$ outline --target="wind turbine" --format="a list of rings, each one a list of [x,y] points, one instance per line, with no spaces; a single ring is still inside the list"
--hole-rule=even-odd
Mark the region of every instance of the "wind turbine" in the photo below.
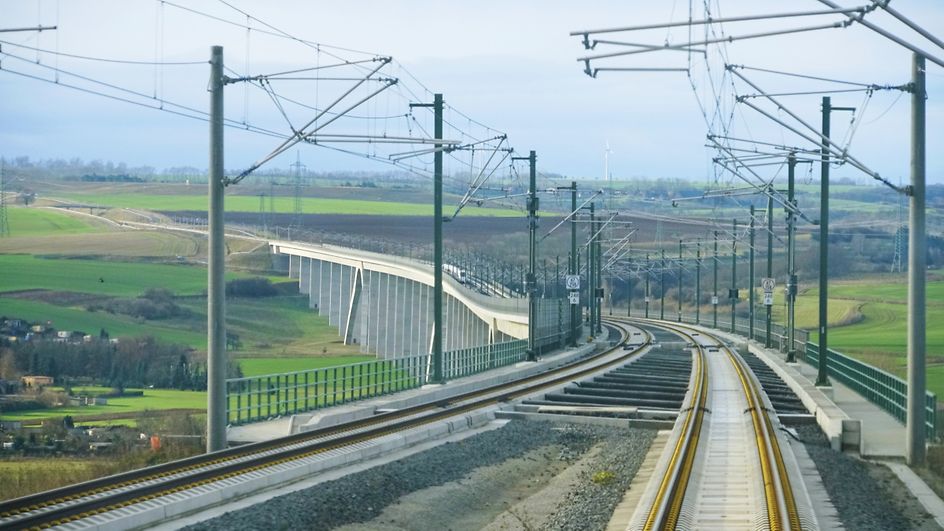
[[[609,183],[610,179],[610,175],[608,167],[608,161],[609,155],[612,151],[610,148],[608,140],[605,142],[604,157],[604,176],[605,180]]]

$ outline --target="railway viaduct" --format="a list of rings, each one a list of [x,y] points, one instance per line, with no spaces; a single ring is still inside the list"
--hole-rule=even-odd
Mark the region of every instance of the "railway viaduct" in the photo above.
[[[300,292],[308,295],[310,308],[327,317],[330,324],[337,327],[345,344],[359,345],[362,352],[375,354],[382,359],[393,359],[431,352],[433,325],[432,291],[433,287],[433,269],[431,265],[401,257],[326,245],[278,241],[269,243],[273,254],[287,263],[289,277],[298,279]],[[526,298],[506,298],[487,296],[472,290],[448,275],[444,275],[444,319],[443,350],[456,350],[526,338],[528,334],[528,307]]]

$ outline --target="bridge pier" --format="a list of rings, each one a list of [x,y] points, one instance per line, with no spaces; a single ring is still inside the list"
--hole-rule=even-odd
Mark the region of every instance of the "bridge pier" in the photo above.
[[[299,292],[303,294],[310,294],[310,281],[311,259],[300,257],[299,289]]]
[[[310,259],[309,274],[309,303],[308,305],[310,309],[317,309],[319,305],[320,292],[321,288],[320,283],[321,279],[320,274],[321,267],[323,262],[319,260]]]

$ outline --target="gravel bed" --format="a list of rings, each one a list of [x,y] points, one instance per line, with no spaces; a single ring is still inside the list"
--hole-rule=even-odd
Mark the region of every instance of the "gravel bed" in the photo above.
[[[448,496],[450,506],[423,507],[415,528],[463,530],[463,525],[450,525],[464,511],[482,512],[486,523],[503,512],[507,506],[506,493],[488,482],[479,483],[470,480],[483,470],[509,465],[506,461],[518,459],[531,460],[536,450],[553,451],[553,460],[567,463],[579,461],[583,466],[574,485],[561,493],[561,502],[554,504],[556,510],[544,518],[540,527],[546,529],[605,529],[611,514],[637,471],[654,436],[654,431],[538,422],[512,421],[499,429],[491,430],[457,442],[447,443],[393,462],[269,500],[265,503],[230,513],[186,528],[193,530],[264,529],[330,529],[349,524],[370,523],[372,527],[395,528],[394,522],[373,521],[412,492],[448,484],[469,490],[466,496]],[[531,470],[530,477],[512,478],[523,484],[533,483],[535,493],[547,480],[535,470]],[[481,514],[476,525],[467,527],[477,529],[483,527]]]
[[[939,528],[893,473],[887,467],[832,450],[820,429],[815,426],[798,426],[797,429],[808,453],[816,465],[828,493],[845,528],[850,531],[927,530]]]
[[[606,437],[603,441],[599,452],[595,453],[588,466],[581,470],[577,487],[566,494],[557,512],[552,515],[542,528],[549,530],[599,530],[606,529],[613,511],[622,499],[629,487],[644,458],[655,435],[654,431],[641,432],[647,444],[641,445],[637,439],[626,437],[622,429],[619,433]]]

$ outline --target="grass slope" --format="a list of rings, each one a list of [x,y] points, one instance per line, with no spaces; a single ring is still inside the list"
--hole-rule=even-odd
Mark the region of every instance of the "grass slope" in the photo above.
[[[352,356],[361,355],[358,347],[343,344],[336,328],[328,323],[327,319],[308,309],[304,297],[293,296],[261,299],[230,299],[227,303],[227,331],[239,336],[243,346],[237,351],[229,353],[234,358],[258,358],[321,359],[325,356]],[[162,341],[187,345],[199,351],[206,350],[206,301],[202,298],[186,300],[182,304],[194,313],[189,319],[145,321],[126,316],[101,312],[89,312],[80,307],[65,307],[33,300],[0,298],[0,315],[14,316],[31,321],[52,321],[52,325],[61,330],[81,330],[96,335],[102,327],[114,338],[150,335]],[[280,369],[267,372],[283,372],[323,366],[315,364],[309,367]]]
[[[196,235],[156,231],[130,230],[126,231],[109,231],[72,234],[53,234],[34,236],[23,236],[15,232],[8,238],[0,238],[0,254],[26,254],[82,256],[147,257],[164,257],[170,259],[180,256],[191,258],[200,254],[205,248],[204,240]]]
[[[180,295],[201,293],[206,288],[207,276],[205,268],[181,265],[148,264],[77,259],[48,259],[25,255],[0,255],[0,292],[30,289],[44,289],[118,296],[135,296],[150,288],[166,288]],[[230,273],[227,278],[235,278],[240,275]]]
[[[239,336],[243,345],[240,350],[230,353],[233,358],[256,358],[260,357],[277,358],[304,358],[308,357],[360,355],[359,347],[343,344],[336,327],[329,324],[326,316],[321,316],[308,308],[307,296],[285,296],[259,299],[232,298],[227,301],[227,330]],[[184,303],[197,316],[192,320],[199,324],[201,332],[205,334],[206,300],[198,299]]]
[[[829,347],[857,358],[904,378],[907,365],[907,286],[901,277],[878,276],[865,279],[835,282],[830,285],[829,320],[832,326],[829,331]],[[927,326],[926,333],[928,363],[927,376],[928,390],[944,397],[944,327],[933,325],[944,321],[944,280],[930,278],[927,284]],[[797,302],[797,321],[799,327],[816,329],[817,320],[818,290],[812,289],[801,293]],[[852,323],[842,326],[848,319],[850,311],[860,314]],[[816,341],[816,334],[811,338]]]
[[[76,216],[72,216],[48,209],[10,206],[7,210],[10,232],[10,237],[20,237],[27,236],[31,237],[51,235],[76,234],[90,233],[99,230],[97,227]]]
[[[141,321],[128,316],[98,312],[89,312],[82,308],[66,307],[32,300],[0,298],[0,315],[13,316],[30,321],[52,321],[52,326],[60,330],[81,330],[96,336],[103,327],[112,338],[127,338],[149,335],[165,342],[183,344],[204,351],[206,343],[206,333],[192,330],[186,325],[181,326],[180,322],[156,321]]]
[[[179,304],[192,311],[192,317],[185,319],[146,321],[122,315],[86,311],[81,305],[70,307],[42,301],[2,296],[5,291],[40,289],[88,293],[95,295],[134,297],[151,287],[165,287],[180,295],[199,295],[206,287],[206,271],[202,267],[68,259],[46,259],[25,255],[0,255],[0,315],[14,316],[32,321],[52,321],[56,329],[81,330],[94,334],[104,327],[112,337],[130,337],[151,335],[163,341],[185,344],[201,351],[206,347],[206,299],[201,297],[180,300]],[[360,355],[358,347],[343,345],[336,328],[308,308],[307,296],[282,296],[262,299],[230,298],[227,302],[227,329],[240,337],[243,347],[232,355],[242,357],[302,357],[328,355]],[[229,279],[242,275],[230,274]]]

